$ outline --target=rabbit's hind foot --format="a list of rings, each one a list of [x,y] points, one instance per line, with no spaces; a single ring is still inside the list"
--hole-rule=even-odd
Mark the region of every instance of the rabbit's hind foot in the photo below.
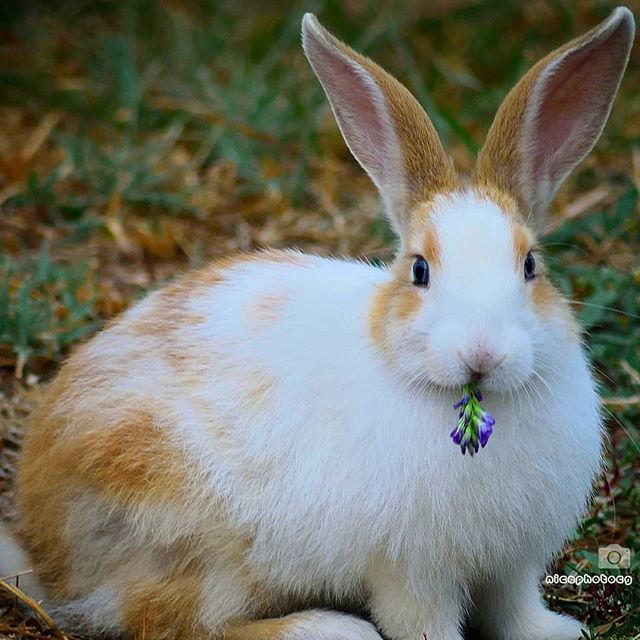
[[[320,610],[309,610],[282,617],[249,622],[232,628],[224,635],[224,640],[383,640],[372,624],[354,616],[332,611]]]

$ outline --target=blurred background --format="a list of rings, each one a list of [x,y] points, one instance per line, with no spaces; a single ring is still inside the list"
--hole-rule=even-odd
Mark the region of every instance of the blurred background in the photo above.
[[[0,7],[0,432],[2,436],[2,509],[10,516],[13,470],[20,443],[22,423],[42,383],[53,374],[69,349],[150,289],[207,259],[264,246],[295,246],[310,252],[362,256],[382,263],[393,256],[393,240],[373,187],[347,151],[320,87],[301,53],[299,30],[302,13],[312,10],[333,33],[373,58],[404,82],[423,104],[460,168],[468,171],[501,99],[530,65],[553,48],[602,21],[617,4],[608,0],[457,0],[252,2],[167,0],[99,2],[72,0],[64,2],[5,2]],[[605,133],[596,149],[561,191],[543,241],[556,283],[575,300],[575,310],[586,331],[604,396],[611,451],[592,511],[555,570],[597,572],[597,547],[614,541],[640,552],[640,215],[637,207],[640,178],[640,49],[637,45]],[[551,606],[582,617],[602,638],[640,638],[640,553],[633,559],[635,585],[548,590]],[[0,633],[16,633],[20,619],[8,604]],[[640,1],[627,3],[640,19]]]

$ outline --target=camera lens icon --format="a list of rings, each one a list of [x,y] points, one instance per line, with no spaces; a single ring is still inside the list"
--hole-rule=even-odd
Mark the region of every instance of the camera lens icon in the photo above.
[[[629,569],[631,564],[631,553],[630,549],[621,546],[617,544],[611,544],[606,547],[598,548],[598,567],[601,569]]]

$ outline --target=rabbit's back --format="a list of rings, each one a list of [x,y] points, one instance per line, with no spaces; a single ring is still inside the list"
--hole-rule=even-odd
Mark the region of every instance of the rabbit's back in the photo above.
[[[239,594],[219,610],[220,620],[206,620],[209,629],[245,610],[258,572],[242,569],[258,521],[268,519],[269,500],[260,499],[267,485],[270,498],[288,489],[286,468],[306,463],[296,456],[308,446],[319,450],[328,433],[341,427],[317,420],[318,430],[294,428],[305,413],[322,411],[322,387],[337,371],[331,367],[317,375],[335,354],[336,330],[359,340],[367,322],[365,301],[386,272],[360,263],[318,258],[291,252],[266,252],[245,258],[214,263],[147,297],[74,353],[50,385],[30,421],[19,472],[18,499],[20,536],[53,600],[69,603],[60,611],[70,619],[78,617],[115,632],[128,627],[127,618],[142,620],[136,602],[148,602],[156,589],[170,611],[190,609],[204,598],[220,598],[220,591]],[[352,310],[361,297],[363,317],[351,319],[342,313],[347,303]],[[179,625],[180,616],[165,621],[160,610],[154,614],[160,629]],[[214,572],[217,585],[201,582]],[[318,390],[309,394],[310,375]],[[296,406],[303,414],[287,415]],[[307,445],[292,442],[299,436]]]

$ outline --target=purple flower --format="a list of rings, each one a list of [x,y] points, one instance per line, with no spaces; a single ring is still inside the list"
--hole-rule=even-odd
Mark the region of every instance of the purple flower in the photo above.
[[[467,405],[470,399],[470,398],[469,394],[465,394],[460,400],[453,405],[453,409],[457,409],[463,406],[463,405]]]
[[[460,447],[463,455],[468,451],[471,457],[487,444],[492,433],[495,420],[492,415],[485,411],[480,404],[483,398],[481,392],[470,385],[465,385],[461,399],[453,405],[455,409],[460,409],[458,416],[458,426],[451,431],[450,436],[453,442]]]
[[[484,448],[493,432],[492,425],[486,422],[483,422],[480,427],[479,439],[481,444],[482,448]]]

